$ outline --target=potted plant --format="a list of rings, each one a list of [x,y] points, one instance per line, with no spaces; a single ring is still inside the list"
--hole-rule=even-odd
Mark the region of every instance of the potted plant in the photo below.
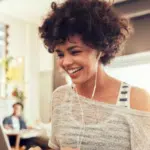
[[[24,92],[21,90],[19,90],[19,89],[15,87],[12,92],[12,96],[16,98],[16,100],[20,102],[20,103],[24,103],[23,102],[25,98]]]

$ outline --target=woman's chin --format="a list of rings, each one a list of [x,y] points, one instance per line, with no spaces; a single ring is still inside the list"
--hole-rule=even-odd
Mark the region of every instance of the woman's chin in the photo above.
[[[72,83],[75,84],[81,84],[85,83],[85,78],[84,80],[82,79],[72,79]]]

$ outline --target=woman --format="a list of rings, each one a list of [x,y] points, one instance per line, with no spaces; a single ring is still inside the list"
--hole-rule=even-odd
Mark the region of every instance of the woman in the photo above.
[[[69,0],[58,6],[53,1],[52,6],[52,12],[48,14],[42,25],[39,29],[40,35],[44,42],[50,53],[56,53],[59,66],[69,75],[72,81],[72,86],[68,85],[62,86],[53,92],[52,111],[52,135],[49,144],[52,149],[59,150],[57,149],[66,150],[76,149],[85,150],[148,150],[150,147],[149,135],[150,129],[149,125],[150,117],[149,113],[150,109],[148,102],[150,101],[150,95],[144,90],[136,87],[132,87],[128,84],[111,77],[104,71],[102,66],[108,64],[122,48],[124,44],[131,32],[131,28],[128,20],[118,15],[109,4],[103,1],[95,0]]]

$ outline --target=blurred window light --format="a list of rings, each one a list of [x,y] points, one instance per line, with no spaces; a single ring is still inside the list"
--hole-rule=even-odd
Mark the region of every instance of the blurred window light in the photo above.
[[[0,61],[2,61],[6,56],[8,52],[7,49],[8,43],[7,38],[8,40],[8,31],[7,33],[8,29],[8,26],[2,23],[0,23]],[[3,66],[1,63],[0,68],[0,96],[4,97],[2,96],[4,96],[5,83],[4,79],[5,81],[5,75]]]
[[[134,86],[140,87],[145,89],[150,92],[150,61],[149,57],[150,53],[138,53],[140,54],[125,56],[127,57],[121,60],[120,57],[117,65],[117,60],[115,63],[117,67],[113,66],[112,68],[110,67],[105,67],[106,72],[112,76],[116,78],[126,82]],[[132,61],[126,61],[131,59],[128,58],[132,58]],[[127,63],[124,63],[125,62]]]

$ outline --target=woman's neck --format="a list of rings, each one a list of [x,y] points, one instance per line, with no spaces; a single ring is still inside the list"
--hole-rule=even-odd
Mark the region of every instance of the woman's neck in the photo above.
[[[76,85],[76,87],[78,94],[79,94],[86,97],[91,98],[92,96],[93,91],[94,89],[96,77],[96,74],[94,75],[86,82],[85,83]],[[102,66],[99,65],[97,75],[97,79],[95,92],[94,96],[97,92],[99,93],[103,92],[106,87],[107,84],[108,86],[107,82],[108,83],[111,77],[108,76],[103,69]]]

